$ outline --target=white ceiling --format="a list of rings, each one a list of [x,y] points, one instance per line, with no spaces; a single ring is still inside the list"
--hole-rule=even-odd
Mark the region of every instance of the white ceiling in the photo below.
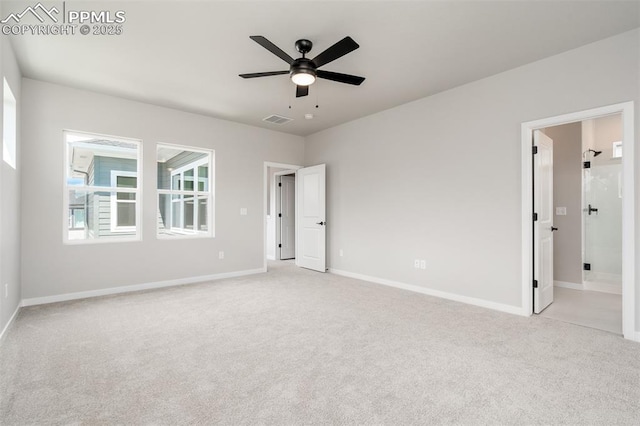
[[[205,1],[118,1],[66,2],[67,9],[126,11],[124,33],[119,36],[10,36],[25,77],[58,83],[299,135],[306,135],[544,58],[640,26],[639,1],[379,1],[298,1],[292,2],[279,1],[235,2]],[[249,35],[263,35],[294,57],[299,57],[293,45],[298,38],[308,38],[315,44],[310,58],[349,34],[360,45],[359,49],[323,67],[327,70],[364,76],[366,81],[359,87],[321,80],[311,86],[309,97],[296,99],[294,86],[286,75],[245,80],[238,77],[239,73],[286,70],[287,64],[251,40]],[[283,126],[262,122],[262,118],[272,114],[284,115],[295,120]],[[3,1],[3,15],[22,11],[28,2],[7,2]],[[305,113],[314,113],[315,119],[304,120]],[[47,6],[59,5],[63,2],[42,2]]]

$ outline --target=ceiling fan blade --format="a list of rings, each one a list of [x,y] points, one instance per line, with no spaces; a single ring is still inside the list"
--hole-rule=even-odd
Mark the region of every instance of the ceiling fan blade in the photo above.
[[[320,67],[339,58],[356,49],[360,47],[351,37],[347,36],[324,51],[311,60],[315,63],[316,67]]]
[[[251,39],[263,47],[289,64],[290,64],[295,60],[285,52],[278,47],[263,36],[250,36],[250,40]]]
[[[303,86],[297,85],[296,92],[296,97],[300,97],[307,96],[309,92],[309,86]]]
[[[346,74],[339,73],[328,71],[321,70],[317,70],[317,77],[334,81],[354,85],[360,85],[366,78],[362,77]]]
[[[247,73],[248,74],[239,74],[240,77],[245,78],[251,78],[262,77],[278,75],[289,74],[289,71],[273,71],[271,72]]]

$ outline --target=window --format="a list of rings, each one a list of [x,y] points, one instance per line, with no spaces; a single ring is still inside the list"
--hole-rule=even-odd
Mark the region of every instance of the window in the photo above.
[[[213,201],[212,180],[214,151],[188,148],[177,146],[160,144],[157,151],[158,181],[158,236],[163,237],[186,236],[213,236]]]
[[[133,240],[140,240],[140,227],[138,219],[141,215],[140,170],[141,145],[139,141],[129,139],[75,132],[64,132],[66,153],[65,158],[65,206],[66,218],[65,241],[70,243]]]
[[[613,142],[612,147],[612,158],[622,158],[622,141],[616,141],[618,142]]]
[[[16,169],[17,165],[17,149],[16,145],[17,133],[17,107],[16,100],[5,78],[3,80],[3,160],[13,168]]]

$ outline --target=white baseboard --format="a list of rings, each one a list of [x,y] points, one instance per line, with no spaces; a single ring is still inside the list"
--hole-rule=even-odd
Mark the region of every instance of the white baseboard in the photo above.
[[[584,288],[583,284],[561,281],[554,280],[554,286],[557,287],[572,289],[577,290],[584,290]]]
[[[594,291],[622,295],[622,290],[621,285],[608,283],[598,282],[586,281],[582,284],[554,280],[554,286],[558,287],[584,291]]]
[[[7,331],[14,321],[21,307],[21,303],[20,305],[19,303],[11,317],[5,326],[0,334],[0,342],[2,342],[5,336]]]
[[[269,255],[266,256],[267,260],[271,260],[274,261],[276,260],[275,256]]]
[[[361,274],[329,268],[329,272],[334,274],[388,286],[402,289],[437,297],[486,308],[521,316],[530,316],[530,313],[524,311],[523,307],[502,304],[481,299],[474,298],[436,290],[426,288],[419,286]]]
[[[116,294],[145,290],[154,289],[189,284],[250,275],[266,272],[265,268],[216,274],[171,280],[155,282],[126,286],[79,292],[69,293],[58,295],[33,298],[23,299],[22,306],[29,306],[60,302]]]
[[[622,293],[622,284],[614,284],[602,282],[598,282],[584,281],[584,288],[585,290],[616,294],[621,295]]]

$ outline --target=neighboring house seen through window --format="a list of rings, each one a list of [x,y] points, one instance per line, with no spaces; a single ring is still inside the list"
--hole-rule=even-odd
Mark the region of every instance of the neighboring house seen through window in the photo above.
[[[179,236],[213,236],[212,180],[213,172],[213,151],[170,145],[160,144],[158,148],[158,235],[162,237]]]
[[[136,200],[134,192],[123,192],[123,189],[111,194],[111,228],[112,232],[130,232],[135,231],[136,221]],[[124,188],[135,189],[137,186],[137,176],[136,172],[130,172],[111,170],[111,186],[117,188]]]
[[[140,226],[138,218],[141,217],[140,162],[141,143],[137,140],[75,132],[64,132],[66,150],[65,163],[66,174],[65,179],[65,211],[67,215],[65,234],[65,242],[92,242],[134,240],[140,239]]]

